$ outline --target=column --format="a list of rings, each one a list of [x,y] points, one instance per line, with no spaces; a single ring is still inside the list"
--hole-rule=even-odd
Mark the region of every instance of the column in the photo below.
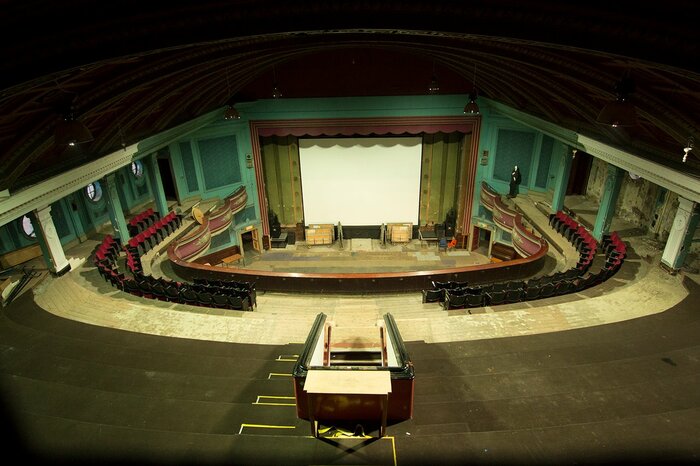
[[[561,158],[560,163],[555,176],[555,184],[551,206],[551,212],[554,213],[564,209],[564,202],[569,180],[570,173],[573,159],[577,150],[575,148],[571,154],[566,149]]]
[[[600,241],[604,234],[608,233],[615,213],[615,209],[623,178],[625,172],[614,165],[608,164],[607,175],[604,188],[602,194],[593,232],[593,236]]]
[[[103,178],[102,183],[104,188],[102,194],[106,196],[106,200],[108,211],[112,226],[115,232],[115,237],[119,238],[122,244],[125,244],[129,238],[128,230],[117,188],[116,173],[111,173]]]
[[[700,216],[698,204],[679,196],[679,205],[676,214],[661,260],[662,264],[673,271],[675,271],[681,268],[689,251]]]
[[[69,271],[71,267],[66,257],[51,215],[51,206],[47,206],[33,211],[30,218],[37,234],[37,239],[50,272],[57,275],[61,275]]]
[[[79,242],[84,242],[88,239],[80,216],[79,209],[78,201],[75,194],[74,194],[65,198],[68,206],[68,214],[74,228],[77,237]]]
[[[162,217],[166,215],[168,211],[168,206],[163,187],[158,164],[157,161],[157,153],[153,153],[144,160],[147,160],[147,166],[148,178],[150,183],[152,195],[153,195],[156,209]]]

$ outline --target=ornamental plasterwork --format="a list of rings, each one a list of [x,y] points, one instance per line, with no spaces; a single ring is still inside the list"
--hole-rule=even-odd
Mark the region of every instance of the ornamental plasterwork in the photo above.
[[[0,202],[0,226],[32,210],[51,204],[64,197],[69,192],[73,192],[131,163],[137,150],[136,144],[108,155],[94,162],[89,163],[13,194],[7,199]]]
[[[656,184],[666,188],[684,197],[700,203],[700,181],[683,173],[676,171],[664,166],[641,158],[617,149],[613,148],[587,137],[579,135],[578,141],[586,152],[613,165],[634,173]]]

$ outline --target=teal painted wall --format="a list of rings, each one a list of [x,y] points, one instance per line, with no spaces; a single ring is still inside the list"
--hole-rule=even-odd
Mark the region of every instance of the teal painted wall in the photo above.
[[[170,130],[140,142],[138,158],[144,157],[155,151],[165,150],[169,152],[174,174],[174,182],[181,201],[191,197],[212,198],[223,197],[244,184],[248,193],[248,203],[244,211],[236,215],[234,226],[250,224],[261,219],[254,169],[247,164],[246,156],[252,153],[249,124],[253,120],[305,119],[420,116],[462,116],[467,94],[445,95],[304,99],[273,99],[236,104],[242,119],[233,121],[223,121],[224,108],[219,112],[213,112],[174,130]],[[547,154],[550,143],[543,139],[543,134],[494,111],[487,99],[479,98],[479,104],[482,110],[482,120],[475,185],[474,212],[478,213],[478,190],[482,180],[487,180],[498,192],[507,193],[508,183],[503,178],[507,168],[509,174],[515,160],[524,169],[521,191],[552,189],[552,175],[556,169],[558,140],[551,144],[553,153],[543,156],[543,146]],[[67,218],[64,242],[73,241],[84,230],[88,233],[109,221],[105,201],[94,203],[86,199],[82,190],[70,194],[60,201],[62,212]],[[118,174],[120,198],[128,214],[153,198],[147,182],[134,179],[129,167],[124,167]],[[33,243],[18,233],[16,221],[0,228],[1,254]],[[481,166],[481,156],[484,150],[489,152],[486,164]],[[544,173],[548,173],[547,184],[543,187]],[[231,234],[231,245],[237,235]],[[144,170],[148,170],[148,164],[144,164]]]
[[[96,203],[88,199],[84,189],[69,194],[51,205],[51,214],[62,244],[66,245],[77,240],[81,237],[97,230],[109,220],[106,203],[104,197]],[[119,184],[118,188],[120,199],[125,207],[125,214],[135,213],[144,203],[149,202],[152,197],[150,188],[147,182],[147,168],[144,166],[144,175],[139,178],[134,177],[130,166],[119,169],[116,178]],[[30,239],[24,233],[21,226],[22,217],[0,227],[0,255],[38,243],[35,238]]]
[[[473,216],[479,221],[493,225],[491,214],[480,206],[479,192],[482,181],[486,181],[490,185],[498,192],[504,195],[508,193],[510,173],[514,165],[518,164],[522,177],[519,192],[524,193],[531,191],[547,192],[553,189],[553,177],[559,162],[560,142],[541,132],[515,121],[491,107],[487,101],[480,105],[482,113],[482,122],[478,153],[479,157],[475,182],[475,195],[473,201]],[[497,234],[496,241],[509,243],[506,237]],[[484,151],[488,152],[488,156],[484,157]]]

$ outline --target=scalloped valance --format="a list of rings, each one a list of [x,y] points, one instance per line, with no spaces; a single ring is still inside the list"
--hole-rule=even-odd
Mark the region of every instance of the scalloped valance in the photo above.
[[[443,118],[387,118],[365,119],[347,119],[297,120],[292,124],[288,121],[257,121],[257,134],[262,137],[277,136],[313,137],[326,136],[371,136],[394,135],[411,135],[445,133],[457,133],[469,134],[473,131],[474,121],[469,118],[441,117]]]

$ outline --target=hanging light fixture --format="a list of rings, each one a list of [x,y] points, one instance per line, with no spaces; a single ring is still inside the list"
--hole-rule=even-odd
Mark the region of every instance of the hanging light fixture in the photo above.
[[[235,108],[233,98],[231,95],[231,89],[230,85],[229,80],[228,70],[226,70],[226,80],[229,98],[226,111],[224,113],[224,120],[237,120],[241,118],[239,111]]]
[[[91,132],[84,123],[74,118],[73,112],[71,111],[67,113],[57,122],[54,134],[55,143],[59,145],[64,145],[73,146],[91,141],[94,139]]]
[[[277,83],[275,66],[273,64],[273,84],[272,95],[273,99],[278,99],[282,97],[282,93],[279,88]]]
[[[77,93],[65,91],[57,81],[55,81],[58,93],[52,100],[55,111],[61,116],[54,127],[54,140],[55,144],[63,146],[73,146],[91,141],[94,139],[92,134],[85,124],[75,118],[75,102],[77,98]]]
[[[433,75],[431,82],[428,89],[428,93],[431,94],[437,94],[439,91],[439,86],[436,77]]]
[[[435,61],[433,61],[433,66],[432,77],[431,82],[428,88],[428,93],[432,95],[433,94],[437,94],[439,91],[439,87],[437,79],[435,72]]]
[[[694,139],[691,135],[687,142],[685,147],[683,149],[684,153],[682,161],[685,163],[690,152],[693,150],[694,146]]]
[[[469,102],[465,105],[464,110],[464,115],[476,115],[480,114],[480,108],[476,102],[478,95],[478,91],[476,85],[476,65],[475,63],[474,68],[473,85],[472,90],[469,94]]]
[[[239,112],[235,107],[233,103],[229,103],[226,110],[224,114],[224,120],[237,120],[241,118],[241,116]]]
[[[630,77],[626,76],[615,84],[614,88],[617,99],[605,105],[598,115],[596,121],[614,127],[624,127],[635,126],[637,123],[636,111],[634,106],[630,101],[630,95],[633,93],[635,86],[634,82]]]

